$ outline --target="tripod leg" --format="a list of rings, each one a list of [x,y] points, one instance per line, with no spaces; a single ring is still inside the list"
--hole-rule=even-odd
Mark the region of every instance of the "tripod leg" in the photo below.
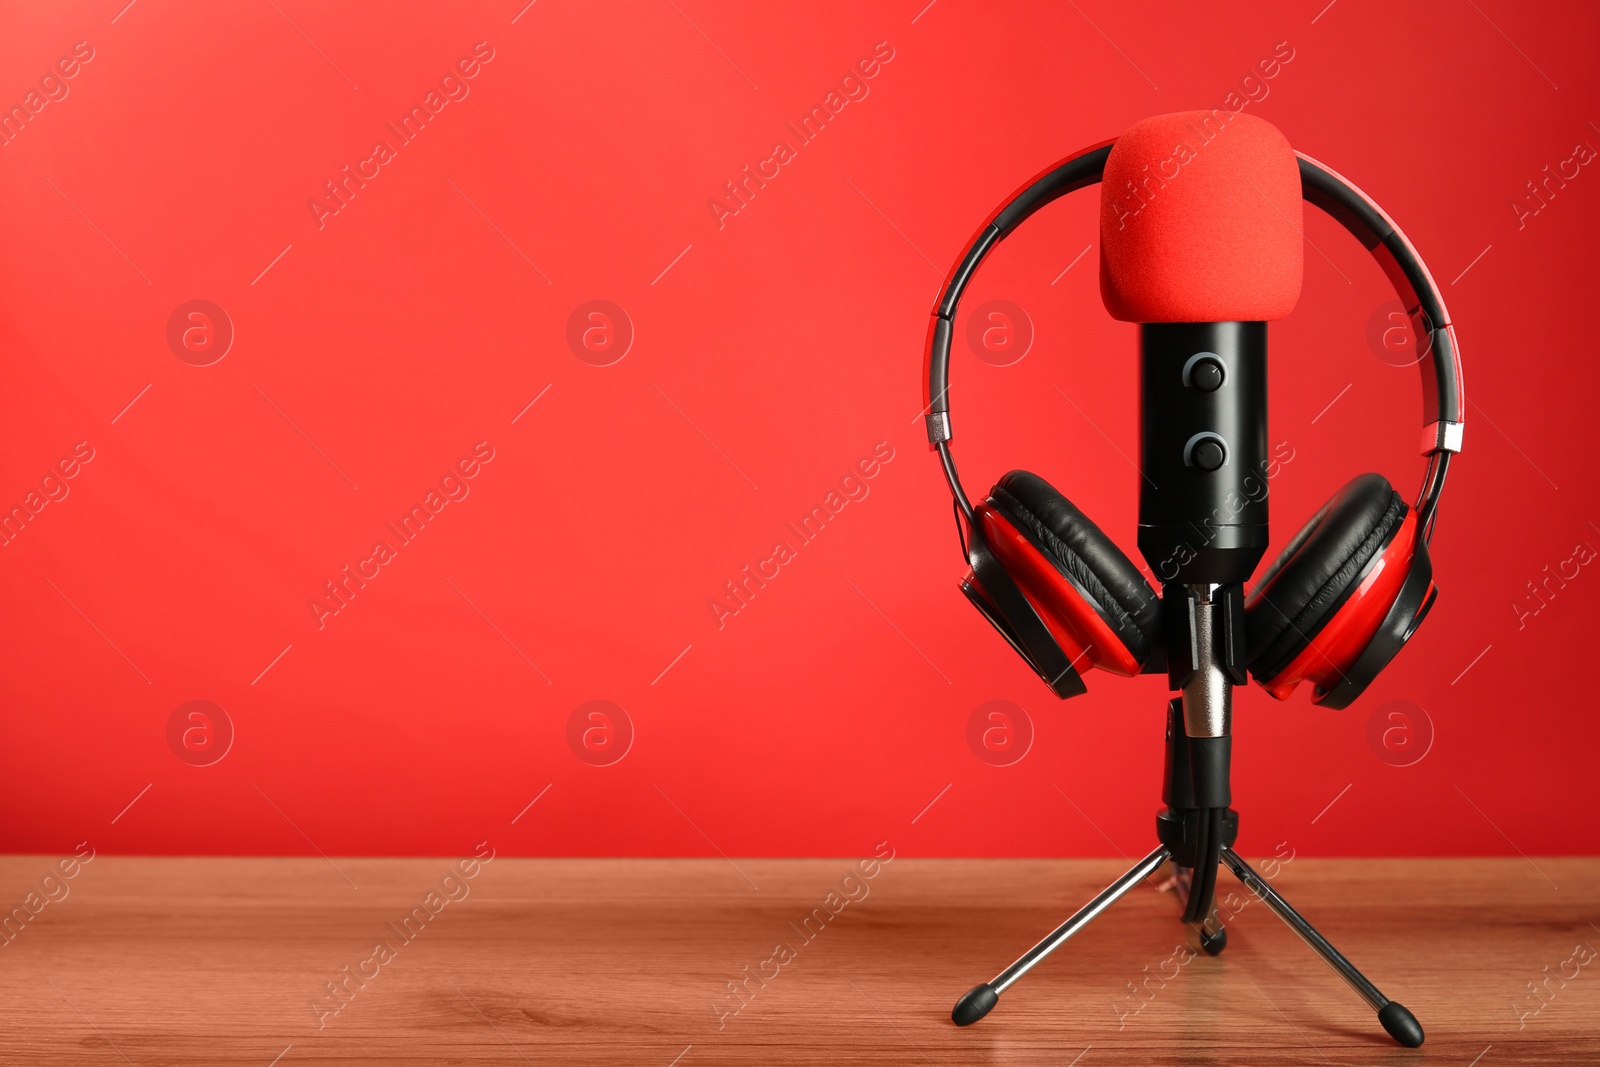
[[[1423,1029],[1411,1012],[1399,1003],[1388,999],[1301,916],[1244,860],[1230,846],[1222,849],[1222,860],[1244,885],[1259,897],[1349,985],[1377,1012],[1380,1023],[1389,1035],[1402,1045],[1409,1048],[1419,1047],[1424,1041]]]
[[[1168,858],[1169,852],[1165,846],[1158,847],[1007,968],[991,982],[974,987],[958,1001],[952,1012],[952,1020],[959,1026],[970,1025],[987,1015],[997,1003],[999,995],[1034,966],[1063,944],[1102,912],[1150,875]]]

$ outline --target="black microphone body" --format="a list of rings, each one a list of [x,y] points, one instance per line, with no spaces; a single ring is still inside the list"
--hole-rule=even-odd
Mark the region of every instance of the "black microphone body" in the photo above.
[[[1137,545],[1160,584],[1223,585],[1241,583],[1250,576],[1268,546],[1268,487],[1266,322],[1145,323],[1140,326],[1141,429],[1139,462],[1141,476]]]

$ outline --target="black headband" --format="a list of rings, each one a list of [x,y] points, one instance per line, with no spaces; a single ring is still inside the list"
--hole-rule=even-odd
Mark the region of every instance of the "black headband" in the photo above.
[[[1451,454],[1461,450],[1463,424],[1460,361],[1453,328],[1438,287],[1407,238],[1370,198],[1329,168],[1297,152],[1303,198],[1326,212],[1363,243],[1384,269],[1411,320],[1424,354],[1421,361],[1424,413],[1422,454],[1430,459],[1417,505],[1421,526],[1429,531]],[[993,215],[967,248],[946,281],[933,314],[926,355],[929,404],[924,413],[929,442],[939,450],[947,480],[960,508],[971,519],[972,507],[960,483],[948,444],[952,435],[948,401],[950,355],[957,304],[979,264],[998,243],[1042,207],[1071,192],[1100,182],[1113,142],[1106,142],[1072,156],[1039,176]]]

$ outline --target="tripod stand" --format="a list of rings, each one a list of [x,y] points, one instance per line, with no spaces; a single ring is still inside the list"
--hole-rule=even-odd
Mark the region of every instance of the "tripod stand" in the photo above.
[[[1168,664],[1172,678],[1185,677],[1184,697],[1169,701],[1163,797],[1165,807],[1156,818],[1159,846],[992,980],[970,989],[954,1006],[952,1020],[964,1027],[984,1017],[996,1006],[1000,994],[1169,860],[1190,873],[1186,920],[1197,921],[1202,948],[1213,957],[1226,947],[1226,934],[1213,905],[1216,866],[1225,866],[1329,965],[1375,1011],[1384,1030],[1402,1046],[1414,1048],[1423,1044],[1424,1030],[1406,1007],[1389,999],[1323,937],[1234,850],[1239,817],[1228,805],[1229,689],[1234,680],[1228,650],[1239,646],[1231,620],[1238,618],[1237,588],[1200,587],[1180,592],[1189,602],[1188,627],[1169,628],[1169,635],[1192,638],[1170,648],[1187,648],[1189,663]],[[1198,792],[1195,769],[1204,771]]]

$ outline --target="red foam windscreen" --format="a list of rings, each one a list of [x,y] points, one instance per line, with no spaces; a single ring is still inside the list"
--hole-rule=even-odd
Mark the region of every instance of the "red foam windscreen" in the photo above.
[[[1108,156],[1101,190],[1101,288],[1104,304],[1115,319],[1137,322],[1190,322],[1274,320],[1289,315],[1301,289],[1303,258],[1302,194],[1296,158],[1286,138],[1272,124],[1254,116],[1221,110],[1171,113],[1137,122],[1119,138]]]

